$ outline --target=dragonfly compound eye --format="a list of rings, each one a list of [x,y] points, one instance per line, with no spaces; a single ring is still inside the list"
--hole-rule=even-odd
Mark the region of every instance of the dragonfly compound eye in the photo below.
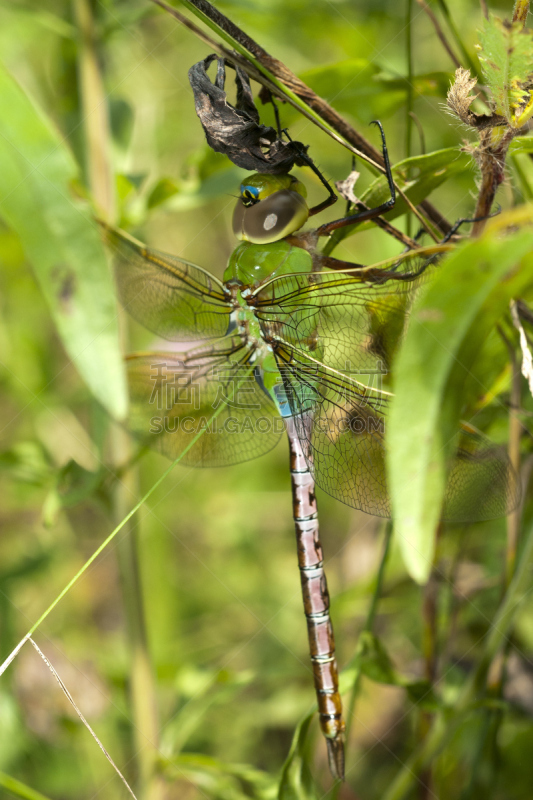
[[[297,192],[286,189],[274,193],[262,200],[251,205],[247,205],[242,200],[238,201],[233,218],[233,230],[237,238],[243,240],[258,244],[265,244],[280,240],[302,227],[308,217],[308,208],[305,199]]]
[[[258,195],[257,190],[256,189],[254,193],[248,189],[245,189],[242,194],[241,199],[244,206],[248,207],[260,201]]]

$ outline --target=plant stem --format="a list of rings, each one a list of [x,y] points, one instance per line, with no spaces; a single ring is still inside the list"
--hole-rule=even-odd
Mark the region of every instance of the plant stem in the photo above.
[[[456,69],[461,66],[461,62],[457,57],[448,41],[444,32],[437,18],[431,9],[424,0],[416,0],[425,13],[427,14],[433,25],[436,33],[440,40],[444,48],[450,57]]]
[[[525,26],[525,24],[529,10],[530,0],[516,0],[515,5],[513,11],[513,22],[517,21],[521,21]]]
[[[96,49],[94,25],[90,0],[74,0],[74,6],[80,38],[78,57],[79,79],[86,149],[85,168],[88,182],[96,204],[109,219],[113,218],[115,203],[112,174],[109,164],[109,129],[107,105]]]
[[[470,55],[463,42],[453,16],[451,15],[446,3],[445,0],[437,0],[439,6],[446,21],[458,48],[461,53],[464,60],[464,64],[468,67],[473,75],[479,75],[480,70],[478,60]]]
[[[521,163],[519,154],[514,154],[512,157],[512,162],[518,177],[520,184],[522,196],[522,200],[525,202],[530,202],[533,198],[533,190],[530,185],[527,175]]]
[[[531,571],[533,567],[533,524],[527,532],[516,571],[495,616],[493,623],[485,638],[482,656],[474,673],[469,677],[462,690],[453,710],[453,714],[448,711],[445,718],[443,714],[437,715],[431,730],[423,743],[404,765],[381,800],[403,800],[411,793],[421,771],[429,765],[434,757],[438,755],[450,740],[467,715],[471,713],[472,706],[480,694],[484,693],[489,667],[495,656],[505,645],[517,610],[522,601],[531,593]]]
[[[0,771],[0,786],[12,795],[27,800],[51,800],[49,798],[18,780]]]
[[[406,22],[405,26],[406,36],[407,83],[406,111],[405,120],[405,158],[411,157],[412,132],[413,121],[411,116],[413,109],[413,70],[412,47],[412,0],[406,0]],[[409,236],[411,235],[412,222],[411,215],[407,213],[406,231]]]
[[[514,133],[512,129],[506,128],[502,136],[501,129],[496,128],[480,131],[480,138],[477,161],[481,171],[481,183],[474,216],[478,221],[474,223],[472,230],[472,237],[479,236],[485,227],[488,216],[490,215],[496,192],[504,177],[504,168],[506,154]]]
[[[469,785],[460,800],[469,800],[488,788],[494,781],[497,767],[498,743],[499,732],[504,716],[501,709],[486,709],[482,711],[483,723],[477,746],[476,756],[471,769]],[[508,349],[512,370],[512,376],[509,421],[509,459],[516,475],[520,476],[520,439],[522,427],[518,416],[521,400],[521,383],[522,379],[520,367],[513,344],[501,330],[499,331]],[[503,577],[503,593],[507,590],[515,571],[521,513],[520,505],[507,516],[507,533],[506,562]],[[488,671],[486,694],[496,700],[503,698],[507,664],[510,648],[509,640],[501,651],[497,652]],[[479,782],[483,773],[483,785]],[[486,752],[486,758],[483,764],[483,756]]]
[[[519,360],[512,348],[511,355],[512,379],[509,418],[509,459],[516,475],[520,476],[520,441],[522,430],[522,424],[518,414],[521,403],[521,388],[522,378]],[[520,524],[521,511],[520,506],[507,515],[506,579],[506,587],[511,581],[515,570]]]
[[[370,605],[364,625],[362,629],[361,633],[372,632],[379,602],[383,588],[384,576],[389,554],[392,537],[393,527],[391,522],[387,521],[385,528],[385,533],[382,554]],[[349,699],[346,712],[346,738],[348,739],[351,722],[360,688],[361,674],[359,654],[356,652],[354,660],[355,674]]]
[[[163,797],[162,779],[154,775],[159,755],[159,726],[156,689],[148,644],[139,560],[138,531],[137,517],[132,517],[127,524],[124,535],[118,541],[118,551],[123,599],[131,661],[130,690],[132,707],[133,739],[138,771],[139,794],[148,800],[157,800]],[[130,469],[116,484],[113,491],[113,512],[116,520],[120,520],[127,514],[138,491],[137,471]],[[115,461],[130,454],[129,434],[114,424],[111,434],[111,447]]]
[[[432,688],[436,679],[437,667],[437,604],[439,584],[434,563],[428,582],[423,588],[422,607],[422,649],[424,660],[424,666],[425,678]],[[433,780],[431,768],[427,768],[421,776],[419,796],[421,800],[428,800],[433,797],[432,784]],[[421,710],[419,718],[419,733],[420,741],[424,741],[430,730],[433,717],[432,712]]]
[[[154,778],[155,767],[158,756],[159,728],[157,712],[157,698],[147,640],[135,518],[127,522],[124,536],[119,540],[118,551],[131,660],[131,692],[133,737],[140,795],[148,800],[160,800],[163,787],[160,778]],[[110,160],[110,140],[107,103],[98,56],[94,22],[90,0],[74,0],[76,16],[80,35],[79,68],[86,147],[86,171],[95,202],[109,221],[115,218],[114,180]],[[137,473],[131,468],[115,481],[112,500],[114,518],[117,523],[128,515],[138,494]],[[114,424],[110,436],[111,460],[115,466],[127,463],[131,457],[131,446],[126,432]],[[121,316],[121,329],[123,346],[127,337],[125,318]]]
[[[385,571],[388,559],[393,529],[392,523],[388,520],[385,527],[385,534],[381,559],[378,570],[374,589],[364,625],[360,633],[372,632],[379,602],[382,593]],[[361,663],[359,647],[357,648],[352,662],[348,667],[354,670],[350,695],[344,714],[346,722],[346,742],[349,743],[350,728],[354,715],[355,707],[360,690],[361,680]],[[330,800],[336,800],[342,784],[337,781],[331,791]]]
[[[231,61],[240,65],[256,80],[266,86],[276,95],[286,99],[318,125],[327,133],[334,136],[343,146],[347,142],[380,167],[384,172],[384,160],[382,154],[329,105],[280,61],[269,54],[256,42],[206,0],[180,0],[180,2],[235,49],[230,51],[209,37],[163,0],[151,0],[178,19],[204,41],[207,39],[213,48]],[[420,215],[420,211],[445,235],[451,228],[450,224],[430,202],[424,199],[416,208],[411,205],[412,210],[421,220],[424,225],[425,221]],[[335,136],[332,130],[344,138],[345,142]],[[409,206],[411,201],[399,190]],[[278,90],[280,86],[284,91],[280,94]]]

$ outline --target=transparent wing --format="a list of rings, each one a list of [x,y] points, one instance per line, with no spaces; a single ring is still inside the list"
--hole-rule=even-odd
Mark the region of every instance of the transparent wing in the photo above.
[[[184,353],[161,352],[157,353],[135,354],[127,358],[131,405],[130,429],[147,445],[174,459],[181,454],[200,431],[201,436],[184,457],[181,463],[191,466],[215,467],[235,464],[261,456],[271,450],[278,442],[284,430],[283,423],[272,400],[264,390],[250,361],[254,350],[244,347],[239,337],[227,337],[213,345],[194,349]],[[220,409],[220,413],[211,421],[212,416]]]
[[[295,420],[296,428],[308,466],[318,486],[337,499],[366,513],[387,517],[391,515],[386,482],[384,432],[386,412],[389,400],[387,395],[358,383],[323,365],[288,345],[277,344],[274,350],[289,405]]]
[[[450,467],[442,517],[444,521],[471,522],[497,518],[506,514],[515,509],[520,501],[520,487],[519,482],[504,449],[498,446],[467,424],[462,424],[457,436],[456,453]]]
[[[386,444],[385,431],[390,395],[337,373],[287,345],[277,344],[275,351],[285,390],[307,463],[318,486],[337,499],[366,513],[386,517],[391,516],[386,476]],[[516,507],[519,500],[518,482],[505,452],[469,426],[463,425],[458,435],[455,454],[451,462],[442,519],[455,522],[469,522],[497,518]]]
[[[406,280],[404,275],[380,281],[376,278],[365,281],[350,275],[331,273],[312,273],[281,277],[270,282],[255,295],[256,311],[266,338],[273,338],[303,349],[333,368],[345,374],[373,374],[374,370],[388,371],[394,350],[402,336],[406,313],[421,279]]]
[[[382,281],[361,281],[349,275],[319,274],[285,276],[272,281],[257,293],[257,312],[265,337],[272,345],[282,377],[287,398],[308,464],[319,486],[334,497],[354,507],[378,516],[390,516],[385,465],[385,427],[390,395],[386,390],[386,381],[393,350],[402,333],[406,314],[417,280],[405,280],[405,275]],[[518,503],[517,481],[506,454],[473,429],[465,425],[458,436],[455,453],[450,469],[443,516],[446,520],[467,521],[495,518],[504,514]]]
[[[151,331],[168,340],[179,341],[203,340],[225,336],[229,329],[232,306],[223,284],[208,272],[180,258],[148,248],[122,232],[100,222],[103,232],[104,240],[113,252],[113,263],[120,299],[125,309],[139,322]]]

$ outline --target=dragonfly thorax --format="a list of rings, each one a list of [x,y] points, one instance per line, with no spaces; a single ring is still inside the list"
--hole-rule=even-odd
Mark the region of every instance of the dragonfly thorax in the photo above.
[[[244,241],[239,244],[230,257],[223,279],[225,283],[236,280],[242,283],[242,289],[255,289],[267,280],[281,275],[312,272],[312,257],[308,251],[294,245],[285,240],[266,244],[260,244]]]
[[[287,174],[278,176],[255,173],[244,180],[240,188],[240,198],[235,208],[233,219],[233,231],[238,239],[258,244],[272,243],[280,240],[302,227],[308,218],[309,210],[305,199],[306,195],[305,186],[293,176]]]

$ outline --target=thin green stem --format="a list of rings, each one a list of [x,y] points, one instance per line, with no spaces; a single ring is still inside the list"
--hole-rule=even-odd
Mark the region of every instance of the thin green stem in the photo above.
[[[182,452],[163,473],[160,477],[127,514],[78,571],[33,625],[15,649],[0,667],[0,676],[11,662],[22,646],[49,615],[96,559],[161,484],[174,468],[196,443],[214,419],[218,417],[225,405],[221,403],[218,408],[208,421],[206,426],[196,434]]]
[[[453,63],[456,69],[462,65],[453,51],[445,35],[437,18],[431,9],[424,0],[416,0],[420,6],[428,16],[432,23],[435,29],[435,31],[445,49]]]
[[[533,189],[530,184],[527,175],[521,163],[519,154],[512,154],[512,161],[513,165],[519,180],[523,198],[523,200],[527,202],[533,200]]]
[[[379,602],[382,593],[385,571],[390,550],[390,545],[392,538],[393,526],[391,521],[386,522],[383,549],[375,585],[366,619],[361,633],[372,632]],[[352,687],[346,710],[347,724],[346,722],[347,738],[348,739],[355,706],[360,689],[361,675],[362,677],[360,655],[356,653],[354,660],[355,673],[352,683]]]
[[[90,0],[74,0],[74,8],[79,34],[78,66],[80,89],[83,107],[83,121],[86,153],[85,164],[86,174],[95,202],[107,219],[113,219],[115,207],[115,197],[112,172],[109,158],[110,144],[108,110],[96,47],[95,28]]]
[[[508,447],[509,459],[516,475],[520,476],[520,440],[522,432],[522,423],[519,416],[521,401],[521,386],[522,382],[521,365],[513,347],[510,351],[512,373],[512,379],[509,418],[509,443]],[[508,586],[515,572],[517,551],[519,538],[521,510],[519,506],[508,514],[507,521],[506,573],[506,587]]]
[[[49,798],[18,780],[0,771],[0,786],[12,795],[27,800],[50,800]]]
[[[387,521],[385,528],[385,533],[382,554],[378,570],[374,589],[364,625],[359,636],[359,641],[362,634],[372,632],[379,602],[382,593],[385,571],[389,555],[393,529],[392,522]],[[356,649],[352,662],[347,668],[348,671],[353,670],[352,684],[350,694],[344,715],[346,720],[346,741],[349,741],[350,730],[361,685],[361,659],[360,650]],[[336,800],[342,784],[338,781],[331,790],[331,800]]]
[[[533,590],[531,583],[531,571],[533,567],[533,524],[525,537],[516,571],[497,612],[490,630],[485,639],[482,656],[473,675],[466,681],[453,710],[446,715],[438,714],[426,739],[405,763],[381,800],[403,800],[411,793],[419,775],[443,749],[468,715],[472,713],[472,707],[480,694],[484,694],[489,667],[496,655],[505,646],[517,611],[520,605]]]
[[[164,795],[160,777],[155,776],[157,761],[159,757],[159,723],[156,686],[149,649],[141,578],[138,535],[140,521],[131,518],[125,535],[119,539],[117,548],[122,588],[122,595],[127,627],[127,633],[130,652],[130,691],[133,716],[133,739],[139,774],[138,778],[139,794],[147,800],[158,800]],[[131,506],[132,499],[138,495],[138,470],[130,469],[116,483],[113,490],[113,512],[116,519],[121,519]],[[112,452],[115,463],[121,462],[130,454],[131,448],[127,432],[115,426],[111,433]]]
[[[383,155],[341,117],[329,104],[316,94],[281,62],[272,56],[206,0],[179,0],[183,5],[231,46],[231,51],[208,36],[163,0],[151,0],[164,9],[231,62],[242,66],[249,75],[278,96],[285,99],[336,141],[366,162],[371,172],[385,173]],[[449,222],[425,199],[419,206],[426,216],[445,233],[449,230]],[[398,192],[423,226],[427,225],[425,217],[411,202],[400,187],[396,186]]]
[[[160,779],[155,776],[159,742],[159,725],[157,709],[157,695],[148,644],[138,550],[137,527],[133,519],[117,544],[130,656],[130,688],[133,722],[132,728],[135,758],[138,774],[139,794],[148,800],[160,800],[163,788]],[[111,145],[107,103],[96,38],[96,28],[90,0],[75,0],[75,8],[80,36],[78,59],[86,146],[86,170],[95,203],[111,222],[116,216],[113,168],[110,159]],[[113,517],[117,522],[127,515],[138,492],[138,478],[136,469],[130,469],[115,481],[112,492]],[[131,443],[125,431],[114,424],[110,433],[111,460],[114,465],[125,464],[131,457]],[[123,312],[119,315],[123,350],[127,351],[127,322]]]
[[[423,587],[422,608],[422,648],[424,659],[425,677],[432,689],[436,678],[437,660],[437,603],[439,586],[436,576],[435,561],[427,584]],[[433,712],[421,709],[419,713],[418,724],[419,741],[423,742],[430,730],[433,717]],[[423,774],[419,789],[419,797],[423,800],[429,800],[433,795],[432,787],[433,781],[432,769],[428,768]]]
[[[405,118],[405,158],[411,158],[412,137],[413,119],[412,120],[414,94],[413,93],[413,69],[412,46],[412,8],[413,0],[406,0],[406,22],[405,26],[406,38],[407,83],[406,111]],[[411,215],[407,213],[406,234],[411,235],[412,222]]]
[[[437,2],[447,23],[451,33],[462,56],[465,64],[470,70],[472,75],[476,76],[480,74],[480,69],[478,60],[470,54],[464,44],[454,19],[449,10],[445,0],[437,0]]]

